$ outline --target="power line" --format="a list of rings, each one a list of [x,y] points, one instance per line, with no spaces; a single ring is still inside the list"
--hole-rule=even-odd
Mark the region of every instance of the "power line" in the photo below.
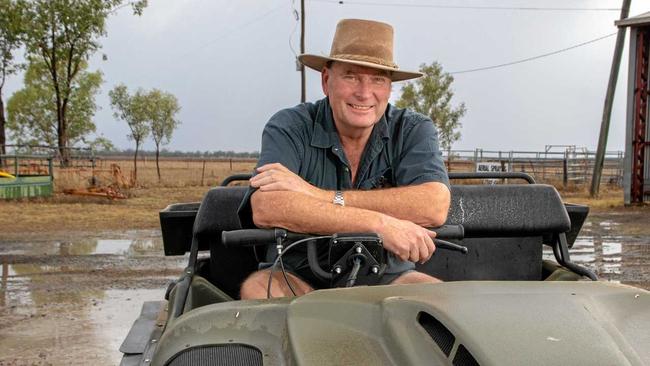
[[[620,11],[620,8],[602,8],[568,7],[516,7],[494,6],[470,6],[448,5],[420,4],[412,4],[381,2],[365,2],[341,0],[312,0],[310,1],[342,5],[350,4],[353,5],[388,6],[393,7],[405,7],[424,8],[447,9],[483,10],[509,10],[532,11]]]
[[[467,73],[486,70],[499,68],[522,63],[565,52],[569,50],[573,49],[590,44],[615,35],[618,34],[615,32],[610,34],[578,44],[565,48],[544,54],[523,59],[511,62],[490,66],[451,72],[448,74],[458,74]]]
[[[179,57],[184,57],[194,52],[196,52],[207,47],[211,45],[217,41],[228,36],[234,32],[242,29],[265,18],[275,12],[286,6],[283,3],[282,5],[275,7],[264,13],[254,18],[247,22],[240,25],[239,27],[230,29],[225,31],[216,37],[193,50],[186,53]]]

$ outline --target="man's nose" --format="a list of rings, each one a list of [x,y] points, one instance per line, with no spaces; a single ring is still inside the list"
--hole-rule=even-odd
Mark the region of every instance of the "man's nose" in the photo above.
[[[360,98],[365,99],[369,98],[372,94],[372,86],[371,82],[369,78],[361,78],[355,89],[355,96],[359,97]]]

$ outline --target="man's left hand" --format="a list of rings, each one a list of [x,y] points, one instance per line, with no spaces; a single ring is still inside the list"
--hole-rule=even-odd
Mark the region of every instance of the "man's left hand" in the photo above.
[[[257,168],[258,174],[250,179],[250,186],[257,188],[261,191],[292,191],[302,193],[320,199],[325,199],[326,192],[310,184],[294,173],[279,163],[270,163]]]

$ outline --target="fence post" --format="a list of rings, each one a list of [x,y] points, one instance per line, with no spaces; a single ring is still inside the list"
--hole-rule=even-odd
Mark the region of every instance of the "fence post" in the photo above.
[[[232,162],[232,158],[229,158],[230,170],[231,172],[233,169]]]
[[[564,188],[566,188],[568,184],[568,159],[565,157],[563,160],[563,184]]]
[[[207,161],[203,160],[202,171],[201,182],[201,186],[205,185],[204,184],[204,180],[205,168],[206,162]]]

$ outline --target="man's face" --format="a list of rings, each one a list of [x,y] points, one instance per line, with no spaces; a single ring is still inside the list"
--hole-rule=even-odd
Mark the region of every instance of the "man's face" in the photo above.
[[[340,132],[351,132],[371,128],[379,120],[386,110],[391,90],[391,81],[385,71],[335,61],[330,68],[324,68],[322,72],[322,85],[324,93],[329,99],[336,125]]]

